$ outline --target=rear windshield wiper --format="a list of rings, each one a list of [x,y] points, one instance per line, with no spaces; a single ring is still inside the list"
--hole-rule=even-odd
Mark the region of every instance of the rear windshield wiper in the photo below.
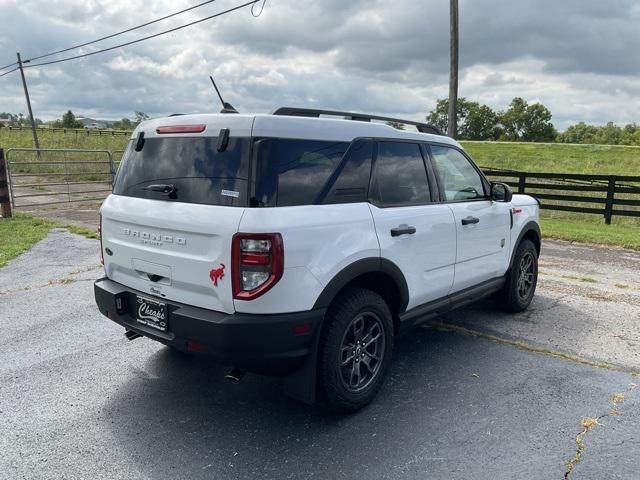
[[[153,184],[142,188],[143,190],[147,190],[161,193],[169,196],[169,198],[177,198],[177,188],[172,184]]]

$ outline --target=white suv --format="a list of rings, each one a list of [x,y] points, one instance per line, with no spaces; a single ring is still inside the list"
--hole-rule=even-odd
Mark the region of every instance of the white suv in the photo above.
[[[134,132],[116,178],[113,192],[101,207],[102,249],[106,276],[95,283],[95,296],[100,312],[125,328],[128,339],[145,336],[182,351],[203,352],[234,368],[231,377],[239,378],[243,371],[286,376],[285,390],[308,403],[318,400],[336,410],[356,410],[374,398],[390,362],[395,338],[418,324],[454,308],[493,294],[505,306],[515,312],[528,308],[536,287],[540,238],[538,201],[527,195],[513,195],[508,185],[489,182],[456,141],[441,135],[434,127],[413,122],[419,132],[402,131],[370,120],[392,119],[342,112],[281,108],[271,115],[217,114],[172,116],[142,123]]]

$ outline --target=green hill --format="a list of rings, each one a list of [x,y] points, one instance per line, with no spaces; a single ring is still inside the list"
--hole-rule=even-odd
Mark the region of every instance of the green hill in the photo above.
[[[592,174],[640,175],[640,147],[593,145],[554,144],[499,142],[462,142],[463,146],[480,166],[485,167],[534,172],[581,173]]]

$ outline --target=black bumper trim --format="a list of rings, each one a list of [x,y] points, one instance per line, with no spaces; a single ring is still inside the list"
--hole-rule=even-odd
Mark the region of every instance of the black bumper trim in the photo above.
[[[162,332],[138,323],[135,318],[136,295],[156,298],[151,295],[127,287],[103,277],[94,283],[95,300],[101,313],[127,329],[183,351],[187,350],[187,340],[203,345],[201,352],[210,355],[218,362],[256,373],[275,374],[288,374],[300,367],[313,349],[314,341],[323,320],[326,308],[294,313],[257,315],[240,313],[229,314],[191,306],[164,299],[157,299],[167,304],[169,312],[169,332]],[[293,327],[307,323],[311,327],[308,333],[294,334]]]

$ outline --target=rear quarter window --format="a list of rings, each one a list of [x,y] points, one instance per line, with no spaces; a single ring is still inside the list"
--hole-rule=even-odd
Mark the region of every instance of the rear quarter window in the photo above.
[[[258,139],[254,148],[256,163],[256,179],[255,192],[252,198],[252,206],[285,206],[308,205],[319,203],[321,193],[331,178],[349,146],[350,142],[339,142],[287,139]]]
[[[331,204],[367,202],[368,188],[370,181],[374,142],[370,140],[356,140],[351,145],[339,165],[333,173],[331,178],[322,191],[319,198],[319,203]]]

